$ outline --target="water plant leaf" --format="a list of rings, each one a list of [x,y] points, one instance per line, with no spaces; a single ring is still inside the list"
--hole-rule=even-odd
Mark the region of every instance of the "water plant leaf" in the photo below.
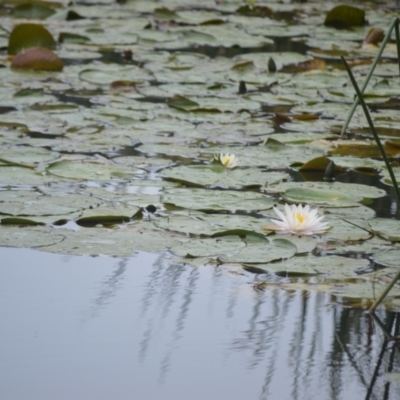
[[[11,225],[6,225],[0,224],[0,246],[26,248],[37,248],[51,245],[59,243],[65,238],[60,232],[54,232],[54,229],[50,227],[34,226],[23,228]]]
[[[272,198],[259,193],[238,191],[226,191],[197,189],[187,188],[189,189],[181,188],[177,189],[168,189],[160,199],[166,206],[171,205],[178,207],[202,211],[211,211],[216,212],[227,211],[231,212],[240,211],[250,212],[255,211],[271,209],[275,203]]]
[[[41,25],[35,24],[27,23],[15,26],[11,33],[9,38],[8,49],[8,54],[16,54],[22,50],[33,47],[43,47],[49,49],[55,49],[56,43],[53,37],[48,30]]]
[[[60,161],[51,164],[47,167],[47,171],[51,174],[60,177],[77,180],[105,180],[129,178],[144,174],[144,171],[140,169],[131,168],[120,166],[97,163],[74,161]]]
[[[54,53],[50,50],[45,48],[39,47],[31,47],[31,48],[22,50],[13,58],[11,66],[15,68],[38,70],[55,71],[61,71],[64,65],[60,58]]]
[[[275,183],[287,179],[288,174],[280,172],[264,172],[260,169],[254,168],[227,170],[221,165],[202,165],[180,166],[163,170],[162,176],[166,179],[182,183],[193,186],[211,187],[216,188],[235,189],[247,187],[260,187],[267,183]]]
[[[344,5],[336,6],[327,13],[324,24],[327,26],[338,28],[346,28],[352,26],[361,26],[366,23],[365,16],[365,11],[359,8],[352,6]]]
[[[56,233],[62,234],[65,238],[61,241],[53,244],[49,240],[49,245],[42,249],[46,251],[64,254],[89,255],[96,256],[100,255],[119,256],[131,256],[138,251],[145,251],[155,253],[163,251],[176,241],[177,237],[171,233],[159,235],[156,230],[147,228],[140,225],[130,225],[120,229],[92,228],[85,228],[75,231],[59,228]]]
[[[132,206],[122,205],[117,206],[104,206],[92,209],[86,209],[83,213],[80,218],[76,220],[76,224],[83,226],[96,226],[100,224],[103,225],[112,225],[124,223],[129,221],[137,216],[141,213],[141,208]]]
[[[14,18],[37,19],[45,19],[54,14],[56,12],[52,8],[40,3],[30,2],[26,2],[28,3],[23,3],[15,6],[11,11],[10,15]]]
[[[283,239],[274,239],[266,243],[249,244],[248,246],[239,249],[237,253],[232,255],[227,255],[220,257],[221,261],[226,262],[257,264],[261,264],[293,257],[297,252],[297,248],[291,241]]]
[[[190,212],[189,214],[183,215],[178,214],[154,220],[153,223],[156,227],[170,231],[184,233],[185,235],[208,236],[237,236],[256,235],[264,237],[260,219],[248,216],[217,214],[207,214],[199,212]]]
[[[282,182],[277,184],[271,185],[267,188],[270,191],[286,192],[289,189],[299,188],[297,189],[312,189],[317,191],[321,190],[322,192],[327,191],[329,196],[329,191],[338,192],[342,192],[344,196],[348,195],[350,201],[353,197],[353,202],[356,202],[364,198],[378,198],[386,195],[386,191],[375,187],[362,184],[350,184],[342,182]]]
[[[369,228],[375,233],[381,237],[392,242],[400,242],[400,221],[396,220],[389,219],[383,218],[374,218],[376,219],[369,220],[368,223]]]
[[[258,265],[259,268],[261,268],[267,272],[276,274],[283,277],[315,276],[319,284],[320,283],[331,283],[337,281],[351,279],[363,279],[356,271],[369,265],[369,261],[365,259],[358,259],[336,256],[330,256],[318,257],[309,255],[305,257],[295,257],[288,260],[285,260],[268,264]]]
[[[391,250],[378,252],[373,255],[372,260],[376,263],[382,266],[400,268],[400,250],[398,249],[394,249],[396,250]]]
[[[316,205],[323,206],[327,206],[350,207],[354,205],[363,199],[360,197],[356,197],[350,194],[345,193],[340,191],[325,189],[304,188],[298,187],[288,189],[282,193],[282,198],[286,201],[294,203],[303,203]]]
[[[171,253],[177,256],[190,258],[205,257],[220,257],[232,253],[237,253],[238,249],[242,248],[246,246],[245,242],[241,241],[238,237],[223,237],[215,239],[214,238],[193,240],[188,239],[176,241],[170,248]]]

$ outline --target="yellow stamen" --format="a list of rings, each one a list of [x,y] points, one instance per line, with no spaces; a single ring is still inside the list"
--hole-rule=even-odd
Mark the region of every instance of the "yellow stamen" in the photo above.
[[[306,218],[306,216],[302,213],[297,212],[293,214],[295,215],[294,216],[298,223],[300,224],[304,222]]]

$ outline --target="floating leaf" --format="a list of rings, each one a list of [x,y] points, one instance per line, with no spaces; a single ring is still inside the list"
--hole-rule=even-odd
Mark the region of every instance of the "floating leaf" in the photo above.
[[[212,165],[180,166],[163,170],[162,174],[164,178],[189,185],[196,186],[200,186],[217,188],[234,189],[248,187],[260,187],[266,183],[274,183],[282,181],[288,177],[287,173],[275,172],[263,172],[262,170],[255,168],[242,169],[236,168],[233,170],[228,170],[221,165],[210,164]]]
[[[210,238],[211,239],[191,240],[181,240],[176,242],[171,246],[170,251],[175,255],[182,257],[194,258],[197,257],[220,257],[230,253],[236,253],[241,248],[245,247],[246,243],[242,241],[237,237],[224,237],[216,239]]]
[[[41,3],[37,3],[31,2],[33,3],[26,3],[20,4],[14,7],[11,12],[10,15],[15,18],[36,19],[45,19],[54,14],[55,12],[53,9]]]
[[[140,214],[141,209],[138,207],[129,207],[122,205],[118,206],[110,207],[100,207],[92,209],[86,209],[83,213],[81,217],[76,221],[78,225],[87,226],[94,226],[99,224],[104,225],[112,225],[127,222],[133,218]]]
[[[262,17],[260,18],[270,17],[273,13],[272,9],[268,7],[264,6],[255,6],[246,5],[239,7],[236,11],[236,13],[249,17]]]
[[[227,191],[196,189],[188,189],[181,188],[177,189],[170,189],[162,196],[161,200],[166,206],[171,205],[178,207],[203,211],[215,211],[213,212],[228,211],[232,212],[239,211],[244,211],[248,212],[271,209],[274,204],[273,199],[263,194],[251,192],[233,191]]]
[[[373,261],[378,264],[382,266],[389,267],[393,267],[400,268],[400,250],[390,250],[388,251],[378,252],[373,255]]]
[[[123,166],[107,165],[99,163],[97,164],[88,162],[64,161],[53,163],[47,168],[48,172],[54,175],[65,178],[80,180],[100,180],[123,179],[128,179],[136,175],[141,175],[145,172],[139,169],[124,167]]]
[[[315,189],[311,188],[302,188],[289,188],[282,194],[282,198],[286,201],[297,203],[303,203],[317,205],[322,206],[322,205],[331,207],[335,206],[342,207],[351,207],[363,199],[360,197],[356,197],[352,195],[342,192],[333,190]]]
[[[293,257],[297,252],[297,248],[293,243],[288,240],[282,239],[275,239],[267,243],[262,243],[252,244],[240,249],[235,255],[228,255],[220,257],[223,262],[246,263],[250,263],[254,264],[265,263],[289,258]]]
[[[63,63],[59,57],[49,49],[38,47],[34,47],[22,50],[13,58],[11,66],[15,68],[38,70],[59,71],[63,70]]]
[[[9,40],[8,49],[8,54],[16,54],[22,50],[33,47],[42,47],[46,48],[51,49],[55,48],[56,44],[54,39],[48,30],[41,25],[26,23],[28,24],[21,24],[16,26],[11,33]]]
[[[345,5],[336,6],[327,13],[325,20],[325,25],[337,28],[346,28],[352,26],[361,26],[366,23],[365,16],[365,11],[359,8],[351,6]]]
[[[383,29],[379,28],[371,28],[368,32],[366,37],[364,40],[364,44],[372,44],[376,45],[383,40],[384,36],[385,33],[384,33]]]
[[[368,225],[371,230],[378,235],[383,238],[390,241],[395,242],[400,242],[400,221],[391,219],[380,218],[376,218],[368,221]]]

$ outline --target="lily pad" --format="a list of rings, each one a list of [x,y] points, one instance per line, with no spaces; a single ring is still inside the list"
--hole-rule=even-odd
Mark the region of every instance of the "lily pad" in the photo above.
[[[298,187],[296,188],[290,188],[282,193],[282,198],[287,201],[295,203],[303,203],[317,205],[321,206],[340,207],[350,207],[354,205],[363,199],[343,192],[332,190],[308,188],[302,188]]]
[[[400,242],[400,221],[391,219],[381,218],[376,218],[368,221],[368,225],[371,230],[378,235],[383,238],[392,242]]]
[[[31,48],[22,50],[18,53],[16,55],[13,59],[11,66],[15,68],[38,70],[55,71],[61,71],[64,65],[60,58],[54,53],[50,50],[45,48],[39,47],[31,47]]]
[[[372,260],[376,263],[382,266],[389,267],[393,267],[400,268],[400,250],[396,249],[398,250],[392,250],[374,253]]]
[[[66,161],[59,161],[61,162],[52,163],[47,169],[48,172],[52,174],[60,177],[78,180],[100,180],[102,181],[114,179],[125,179],[144,174],[144,170],[125,167],[98,163],[98,164],[86,162]]]
[[[263,243],[251,244],[241,249],[234,255],[226,255],[219,258],[224,262],[247,263],[257,264],[285,259],[293,257],[297,252],[297,248],[291,241],[283,239],[275,239],[267,243]]]
[[[245,211],[249,212],[254,211],[271,209],[275,203],[272,198],[259,193],[236,191],[227,191],[196,189],[187,189],[182,188],[178,189],[170,189],[162,196],[161,200],[166,206],[171,205],[178,207],[202,211],[211,211],[215,212],[228,211],[232,212],[239,211]]]
[[[35,24],[25,23],[27,24],[21,24],[16,26],[11,33],[9,40],[8,49],[8,54],[16,54],[22,50],[33,47],[43,47],[49,49],[55,48],[56,44],[55,40],[48,30],[41,25]]]
[[[37,248],[56,244],[61,242],[65,237],[59,232],[54,232],[54,229],[50,227],[32,226],[23,228],[14,226],[0,224],[0,246],[26,248]]]
[[[266,184],[276,183],[288,179],[288,174],[280,172],[264,172],[260,169],[254,168],[228,170],[220,165],[212,164],[209,165],[180,166],[164,170],[161,175],[166,179],[194,186],[210,187],[215,188],[236,189],[248,187],[260,187]]]

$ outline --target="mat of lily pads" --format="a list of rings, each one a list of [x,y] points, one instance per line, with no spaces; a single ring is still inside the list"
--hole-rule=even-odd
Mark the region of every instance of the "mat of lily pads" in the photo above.
[[[361,109],[357,108],[345,136],[339,134],[355,96],[339,58],[347,58],[359,82],[363,82],[380,43],[368,37],[371,28],[386,28],[397,14],[391,7],[376,7],[367,1],[360,5],[355,19],[346,8],[341,15],[329,14],[340,2],[330,1],[319,4],[296,2],[269,2],[267,7],[256,7],[241,0],[195,4],[187,0],[171,1],[163,7],[158,1],[104,1],[34,3],[28,12],[11,0],[0,3],[0,42],[9,54],[0,54],[0,246],[26,247],[64,254],[129,257],[138,251],[161,252],[175,263],[247,269],[257,275],[260,289],[278,286],[286,290],[321,290],[330,292],[335,300],[354,306],[367,307],[399,268],[400,221],[393,197],[393,184],[377,149]],[[395,45],[389,43],[365,93],[374,123],[394,167],[395,176],[399,178],[400,133],[398,64]],[[331,227],[324,234],[311,236],[279,235],[274,231],[275,206],[282,211],[284,203],[315,206]],[[19,50],[31,47],[31,35],[37,44],[59,59],[61,68],[49,70],[45,61],[22,68],[12,59]],[[213,161],[216,154],[234,155],[238,166],[229,169]],[[399,289],[394,289],[386,300],[386,307],[400,310]],[[25,32],[17,41],[13,32],[17,27]],[[72,10],[79,18],[68,18]]]

